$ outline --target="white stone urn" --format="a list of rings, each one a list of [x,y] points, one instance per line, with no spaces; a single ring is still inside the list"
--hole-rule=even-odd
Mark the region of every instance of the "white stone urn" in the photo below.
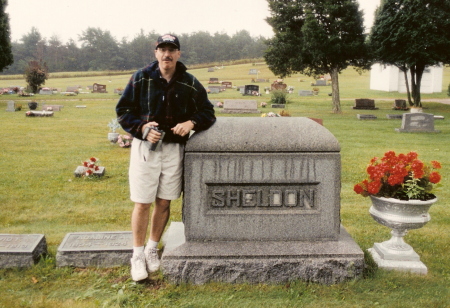
[[[403,238],[406,234],[408,230],[422,228],[431,218],[428,212],[429,208],[437,201],[437,196],[433,199],[425,201],[417,200],[404,200],[370,196],[372,201],[372,205],[369,210],[369,212],[375,221],[383,225],[392,229],[391,233],[392,235],[391,239],[381,243],[375,243],[373,247],[369,250],[379,266],[390,269],[408,270],[419,273],[426,274],[427,270],[426,266],[421,262],[419,256],[410,245],[405,242]]]

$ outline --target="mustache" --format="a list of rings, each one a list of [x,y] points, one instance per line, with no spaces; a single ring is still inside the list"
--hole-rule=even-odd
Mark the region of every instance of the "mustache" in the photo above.
[[[164,61],[172,61],[174,60],[170,57],[166,57],[166,58],[161,59]]]

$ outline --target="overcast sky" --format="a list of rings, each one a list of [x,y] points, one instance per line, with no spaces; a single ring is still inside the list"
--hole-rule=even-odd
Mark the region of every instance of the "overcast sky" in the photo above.
[[[42,36],[48,39],[55,35],[64,43],[70,38],[78,42],[78,36],[89,27],[99,28],[109,31],[118,41],[124,37],[131,41],[143,28],[144,34],[153,31],[161,34],[171,32],[179,34],[206,31],[212,34],[216,32],[232,35],[241,30],[248,30],[253,37],[261,35],[267,38],[273,35],[272,29],[264,20],[269,14],[267,0],[131,0],[127,1],[105,0],[9,0],[6,10],[10,17],[11,37],[12,41],[19,41],[23,35],[28,34],[33,26],[37,28]],[[370,28],[373,22],[373,14],[375,9],[379,4],[380,0],[359,0],[360,9],[364,9],[365,28]]]

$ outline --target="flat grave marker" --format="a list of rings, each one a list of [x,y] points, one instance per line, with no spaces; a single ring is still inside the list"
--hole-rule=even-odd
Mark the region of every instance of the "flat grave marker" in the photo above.
[[[255,100],[246,100],[232,99],[228,99],[224,101],[222,113],[260,113],[260,112],[257,108],[257,101]]]
[[[76,232],[67,234],[58,248],[56,257],[57,267],[67,266],[82,267],[88,267],[92,266],[99,267],[110,267],[128,265],[132,254],[132,231],[119,231],[117,232]]]
[[[0,268],[29,267],[36,263],[40,256],[47,253],[47,245],[45,237],[43,234],[0,234]]]

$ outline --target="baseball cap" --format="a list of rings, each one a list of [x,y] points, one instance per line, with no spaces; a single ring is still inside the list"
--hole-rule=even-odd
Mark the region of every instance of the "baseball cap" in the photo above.
[[[155,48],[156,50],[160,45],[165,44],[170,44],[177,48],[178,49],[180,49],[180,44],[178,39],[175,35],[169,34],[165,34],[163,35],[158,37],[157,42],[157,44]]]

